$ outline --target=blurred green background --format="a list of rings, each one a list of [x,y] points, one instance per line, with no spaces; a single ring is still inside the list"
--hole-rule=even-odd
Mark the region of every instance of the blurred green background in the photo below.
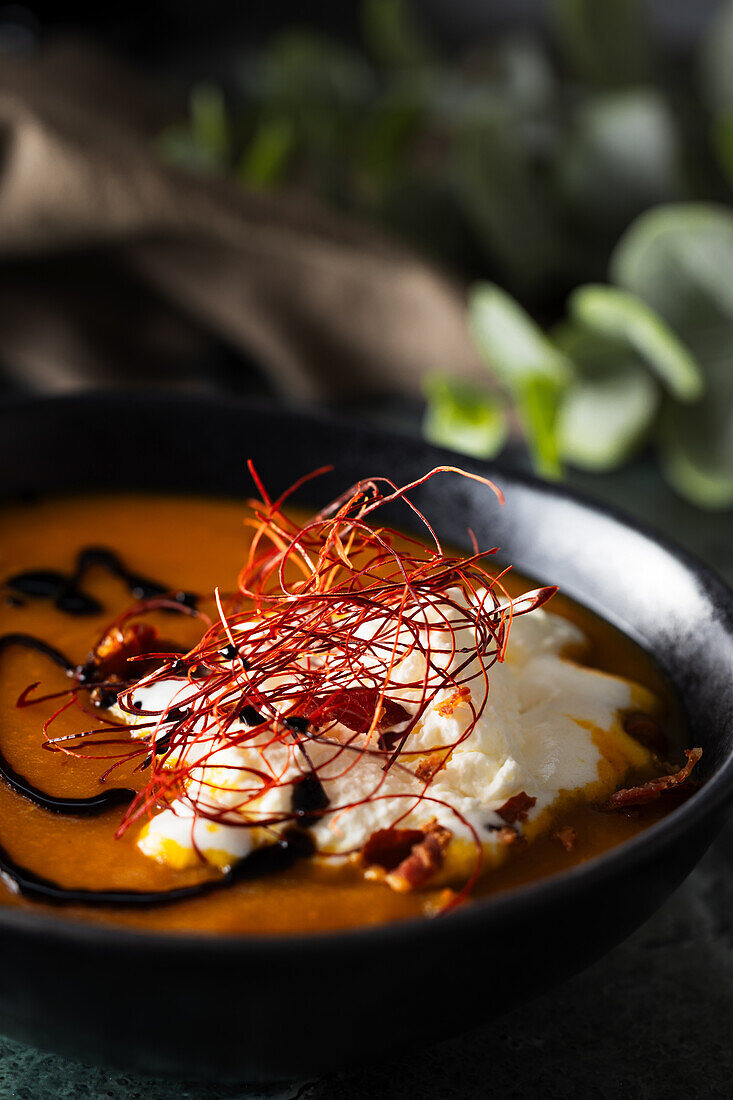
[[[190,115],[158,136],[159,155],[198,171],[230,174],[248,188],[305,187],[330,204],[371,220],[464,279],[473,336],[486,364],[486,386],[469,386],[450,377],[450,365],[426,378],[424,432],[430,439],[473,455],[493,458],[511,439],[524,438],[536,470],[550,478],[570,469],[593,475],[621,469],[637,455],[651,453],[674,492],[701,509],[722,510],[733,501],[733,3],[715,5],[681,44],[661,32],[640,0],[547,0],[542,25],[514,23],[446,51],[419,4],[403,0],[362,0],[357,33],[344,38],[307,25],[307,13],[263,39],[253,56],[223,79],[195,80],[189,89]]]

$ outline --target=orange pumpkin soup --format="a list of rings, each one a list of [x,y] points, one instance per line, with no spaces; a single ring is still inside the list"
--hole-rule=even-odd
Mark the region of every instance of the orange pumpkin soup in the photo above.
[[[505,573],[489,558],[458,554],[388,531],[364,505],[377,491],[341,501],[320,520],[260,502],[256,517],[240,502],[193,497],[105,494],[7,504],[0,512],[0,864],[0,904],[147,929],[228,933],[282,933],[346,928],[430,914],[567,870],[634,836],[669,811],[697,757],[684,764],[684,725],[670,686],[647,655],[624,635],[569,599]]]

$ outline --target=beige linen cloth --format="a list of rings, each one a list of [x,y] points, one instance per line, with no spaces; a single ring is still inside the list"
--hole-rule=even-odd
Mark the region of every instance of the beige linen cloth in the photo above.
[[[177,114],[158,92],[125,67],[82,46],[66,44],[25,59],[0,57],[0,370],[28,388],[56,391],[92,384],[190,383],[189,366],[213,335],[251,355],[279,393],[293,399],[313,400],[387,391],[418,392],[420,375],[431,368],[485,378],[467,333],[463,293],[446,277],[365,225],[322,208],[300,194],[248,192],[222,179],[185,172],[160,163],[153,136]]]

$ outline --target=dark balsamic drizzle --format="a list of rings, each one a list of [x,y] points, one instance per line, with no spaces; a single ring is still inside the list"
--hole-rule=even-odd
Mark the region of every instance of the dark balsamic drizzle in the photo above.
[[[233,644],[229,644],[219,651],[219,655],[226,660],[232,660],[239,658],[240,664],[244,671],[249,671],[251,667],[250,663],[245,657],[241,655],[237,646]]]
[[[4,586],[22,597],[51,600],[57,609],[71,615],[82,616],[100,613],[103,609],[99,601],[83,590],[82,583],[89,570],[95,567],[105,569],[124,583],[134,598],[139,600],[168,595],[172,591],[169,587],[130,571],[114,551],[98,546],[88,546],[78,552],[73,571],[69,575],[56,570],[28,570],[5,579]],[[185,592],[176,592],[173,597],[177,602],[192,609],[196,608],[196,595]]]
[[[218,878],[210,879],[194,885],[159,891],[96,890],[65,887],[21,865],[0,844],[0,875],[8,881],[12,889],[32,900],[59,905],[83,905],[100,908],[147,908],[164,906],[206,895],[231,886],[236,882],[251,879],[285,869],[298,859],[313,853],[313,847],[307,836],[297,829],[291,829],[277,844],[257,850]],[[0,775],[12,789],[43,809],[59,814],[96,816],[117,805],[130,802],[136,795],[135,791],[122,788],[114,788],[88,798],[74,799],[51,796],[33,785],[12,767],[0,750]],[[14,646],[38,652],[71,676],[75,673],[75,666],[62,652],[41,639],[27,633],[11,633],[0,636],[0,654]],[[156,752],[166,751],[171,734],[167,734],[156,742]]]
[[[304,819],[303,823],[306,824],[309,818],[314,820],[320,816],[330,804],[330,800],[323,787],[321,782],[315,774],[311,773],[306,775],[294,786],[292,794],[292,810],[300,818]]]
[[[102,688],[99,685],[92,690],[90,697],[96,706],[102,709],[109,709],[117,701],[118,695],[118,691],[111,688]]]
[[[45,810],[64,815],[98,815],[113,807],[129,803],[136,794],[134,790],[122,788],[112,788],[86,798],[74,798],[51,796],[36,786],[14,769],[0,749],[0,775],[12,789]],[[21,633],[10,633],[0,637],[0,654],[10,647],[26,648],[40,653],[69,674],[73,673],[74,665],[66,656],[54,647],[32,635]]]
[[[135,790],[123,788],[112,788],[96,795],[84,798],[57,797],[47,794],[32,784],[11,766],[4,755],[0,751],[0,775],[13,790],[32,801],[35,805],[57,814],[96,816],[111,808],[128,803],[137,795]]]
[[[66,574],[53,570],[30,570],[12,576],[6,579],[5,584],[11,591],[25,597],[52,600],[60,610],[77,615],[94,614],[101,611],[101,604],[95,599],[80,591],[75,592],[70,589],[71,581]]]
[[[14,646],[29,649],[40,653],[70,675],[74,672],[74,663],[55,647],[33,635],[21,632],[13,632],[0,636],[0,655],[6,650]]]
[[[79,904],[95,907],[146,908],[168,905],[202,896],[231,886],[236,882],[251,879],[285,869],[306,853],[302,837],[288,835],[278,844],[257,850],[220,877],[189,886],[160,891],[67,889],[16,862],[4,848],[0,845],[0,875],[6,877],[19,892],[33,900],[62,905]]]
[[[250,727],[256,726],[262,724],[265,720],[261,714],[257,711],[255,707],[250,704],[246,704],[239,709],[236,717]]]
[[[308,718],[304,716],[295,715],[291,715],[283,719],[284,725],[289,729],[294,732],[302,733],[307,731],[310,723]]]
[[[154,757],[162,755],[168,751],[171,746],[173,731],[170,731],[156,738],[154,748],[144,760],[141,767],[146,770],[152,764]]]
[[[190,708],[182,707],[175,707],[168,710],[166,716],[166,722],[178,723],[184,720],[190,713]]]

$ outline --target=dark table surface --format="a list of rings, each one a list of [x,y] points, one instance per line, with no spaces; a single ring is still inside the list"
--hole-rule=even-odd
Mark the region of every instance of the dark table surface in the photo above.
[[[689,879],[643,928],[593,967],[538,1000],[495,1023],[448,1042],[434,1043],[422,1050],[408,1050],[392,1063],[369,1059],[356,1071],[269,1087],[217,1086],[143,1078],[76,1063],[0,1038],[0,1096],[21,1100],[103,1098],[110,1100],[234,1100],[331,1100],[413,1100],[436,1097],[463,1100],[476,1097],[605,1100],[609,1098],[730,1098],[733,1094],[733,821]],[[701,556],[733,583],[733,516],[703,513],[680,502],[661,482],[652,465],[642,462],[615,476],[573,480],[586,491],[643,518]],[[487,998],[492,993],[488,973],[484,978]],[[429,1020],[429,1005],[421,1008]]]

